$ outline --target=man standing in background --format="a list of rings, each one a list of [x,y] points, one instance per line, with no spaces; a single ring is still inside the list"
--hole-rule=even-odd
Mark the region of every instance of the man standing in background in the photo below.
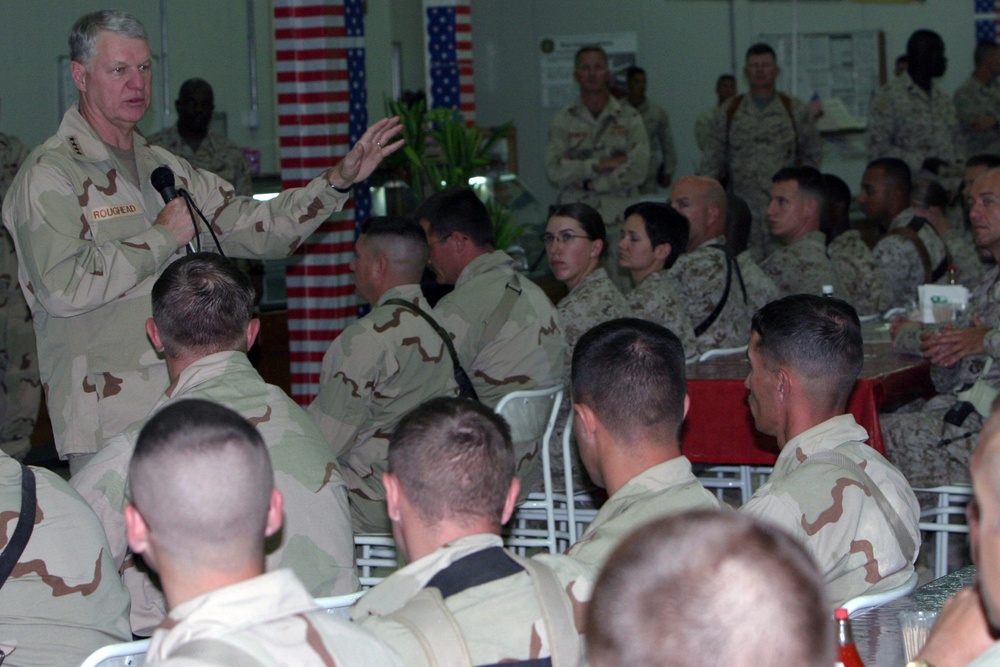
[[[1000,45],[993,41],[977,43],[974,53],[974,72],[954,93],[954,105],[965,141],[965,149],[968,154],[981,153],[1000,153],[1000,87],[997,83],[997,78],[1000,74]]]
[[[645,70],[639,67],[633,66],[626,71],[626,78],[628,94],[627,100],[640,114],[649,138],[650,150],[649,170],[646,178],[640,187],[640,194],[656,193],[659,188],[669,188],[677,161],[670,125],[669,116],[664,108],[650,101],[646,96],[647,80]]]

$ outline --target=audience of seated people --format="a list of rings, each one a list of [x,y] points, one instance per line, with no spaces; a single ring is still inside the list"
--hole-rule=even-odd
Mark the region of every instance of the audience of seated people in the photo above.
[[[597,175],[579,177],[575,165],[593,161],[566,147],[548,150],[548,172],[561,171],[562,203],[551,211],[543,236],[550,271],[570,292],[554,304],[497,243],[490,211],[470,187],[453,187],[429,196],[410,217],[363,220],[351,265],[354,287],[372,311],[346,328],[324,354],[318,397],[306,411],[261,377],[246,358],[259,330],[252,283],[230,260],[211,253],[181,254],[191,226],[180,204],[149,212],[121,291],[94,304],[68,351],[90,344],[90,329],[132,322],[117,370],[79,369],[55,352],[43,361],[60,453],[72,460],[72,483],[0,454],[0,662],[10,665],[75,664],[99,646],[151,635],[146,662],[176,664],[577,664],[587,647],[590,665],[656,664],[663,655],[695,654],[711,633],[718,664],[827,665],[832,661],[830,609],[857,595],[887,591],[911,579],[920,542],[916,488],[971,481],[976,497],[970,519],[981,586],[947,605],[922,657],[937,665],[990,664],[994,607],[993,491],[1000,427],[987,402],[960,393],[976,383],[1000,390],[1000,207],[1000,156],[982,153],[964,162],[951,144],[954,110],[932,82],[944,72],[943,42],[931,31],[916,31],[908,44],[909,69],[874,100],[870,156],[856,201],[878,240],[871,248],[851,218],[851,189],[838,177],[800,164],[819,161],[813,118],[800,102],[776,92],[776,57],[767,45],[752,46],[745,70],[752,92],[712,111],[715,143],[760,130],[746,119],[766,112],[795,159],[766,174],[748,153],[735,161],[718,149],[710,173],[743,190],[770,179],[770,207],[757,218],[715,178],[688,175],[675,181],[668,201],[643,201],[614,175],[643,162],[641,149],[603,157]],[[694,475],[680,445],[688,405],[685,365],[710,349],[748,346],[747,402],[757,429],[776,438],[779,452],[772,475],[736,513],[725,512]],[[566,389],[555,432],[572,429],[576,484],[604,488],[594,519],[563,555],[517,556],[505,549],[500,532],[539,475],[538,450],[524,451],[494,408],[510,392],[558,386]],[[928,325],[900,317],[891,326],[893,348],[929,360],[936,396],[880,416],[886,458],[866,444],[870,435],[845,408],[863,360],[859,317],[915,306],[918,286],[953,278],[972,292],[952,323]],[[135,179],[118,153],[170,155],[132,141],[134,121],[119,133],[101,134],[100,86],[86,86],[93,63],[126,44],[148,54],[148,40],[138,21],[121,12],[101,12],[74,26],[74,75],[82,100],[67,116],[87,145],[121,170],[123,186]],[[40,280],[24,288],[46,351],[62,344],[47,332],[67,325],[31,227],[42,203],[30,198],[44,150],[18,173],[4,220]],[[396,119],[374,124],[346,157],[304,190],[316,196],[306,218],[342,207],[348,191],[400,145]],[[299,193],[259,208],[222,185],[217,210],[224,250],[286,252],[302,239],[278,223],[265,241],[245,220],[256,212],[271,220],[306,207]],[[352,535],[391,532],[404,565],[360,598],[347,622],[325,615],[313,599],[358,590]],[[574,60],[581,99],[553,124],[554,138],[575,125],[595,126],[583,109],[609,114],[623,107],[609,95],[607,54],[585,46]],[[907,111],[923,95],[942,113],[925,149],[896,131],[922,121]],[[418,284],[426,268],[453,290],[431,306]],[[739,587],[717,585],[716,568],[739,573]],[[211,174],[198,172],[191,189],[218,190]],[[109,357],[109,337],[78,358]],[[94,428],[81,415],[101,395]],[[622,126],[636,126],[637,114],[622,111]],[[73,225],[82,203],[72,194]],[[818,297],[828,284],[836,299]]]

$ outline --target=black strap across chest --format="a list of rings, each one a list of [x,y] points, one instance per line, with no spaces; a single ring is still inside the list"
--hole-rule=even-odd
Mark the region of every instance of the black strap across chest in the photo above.
[[[3,586],[23,552],[32,534],[35,521],[37,505],[35,477],[30,468],[21,464],[22,476],[22,492],[20,512],[18,522],[6,547],[0,555],[0,589]]]

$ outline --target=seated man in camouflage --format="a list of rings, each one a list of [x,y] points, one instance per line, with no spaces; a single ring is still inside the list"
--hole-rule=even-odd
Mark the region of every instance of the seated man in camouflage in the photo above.
[[[917,488],[969,482],[968,469],[976,436],[980,430],[985,416],[955,394],[979,381],[992,388],[1000,388],[1000,297],[1000,269],[995,267],[986,273],[971,292],[967,306],[954,323],[943,327],[909,322],[895,325],[893,347],[910,353],[921,354],[933,364],[931,374],[937,394],[917,412],[880,415],[880,419],[888,457],[898,465],[912,485]],[[987,251],[996,259],[1000,259],[1000,213],[995,204],[1000,192],[1000,169],[991,169],[975,179],[970,194],[974,241],[979,249]]]
[[[60,476],[46,469],[24,466],[0,450],[0,551],[4,558],[15,558],[6,582],[0,564],[0,665],[77,665],[96,649],[106,645],[131,640],[128,620],[129,596],[116,572],[102,527],[89,507]],[[15,557],[15,543],[23,543],[23,550]],[[20,542],[18,535],[27,529],[26,543]],[[25,497],[34,498],[34,507],[24,501]]]
[[[170,610],[167,620],[155,631],[148,649],[146,663],[276,666],[400,665],[398,657],[367,633],[322,611],[293,570],[281,569],[265,573],[265,542],[282,528],[283,494],[275,487],[275,477],[267,447],[258,431],[241,415],[215,403],[196,399],[173,402],[150,419],[141,431],[128,469],[133,500],[125,508],[129,545],[159,573]]]
[[[781,169],[772,177],[771,198],[767,210],[767,220],[771,234],[785,243],[775,249],[761,264],[762,270],[771,277],[782,296],[800,293],[822,294],[826,286],[832,287],[834,293],[843,299],[844,289],[834,266],[826,252],[826,239],[820,228],[821,218],[825,205],[825,190],[822,174],[812,167],[791,167]]]
[[[661,518],[626,538],[612,553],[597,582],[587,616],[587,663],[593,667],[616,667],[628,665],[669,665],[675,667],[828,667],[834,663],[834,626],[829,616],[822,579],[812,559],[796,541],[781,530],[737,513],[700,510]]]
[[[754,315],[748,353],[750,369],[746,382],[749,392],[748,402],[758,431],[776,437],[780,452],[769,482],[758,489],[740,511],[780,526],[801,541],[820,567],[831,603],[836,607],[859,595],[885,591],[901,585],[913,574],[919,539],[917,498],[901,473],[866,442],[868,434],[845,409],[862,366],[863,350],[859,318],[851,306],[840,299],[801,294],[771,302]]]
[[[571,377],[575,416],[574,431],[583,462],[594,483],[606,489],[609,497],[579,541],[566,554],[599,568],[619,541],[637,527],[660,516],[693,508],[719,508],[718,500],[693,476],[690,461],[681,454],[679,438],[681,425],[689,405],[686,389],[684,352],[678,338],[668,330],[652,322],[636,319],[617,319],[595,326],[580,338],[574,352]]]
[[[389,448],[389,470],[384,476],[395,541],[408,564],[364,595],[352,608],[352,618],[396,649],[411,666],[450,664],[491,665],[496,663],[578,665],[582,647],[579,625],[596,569],[560,555],[543,555],[527,560],[504,551],[499,529],[512,515],[519,488],[508,425],[480,402],[441,397],[424,404],[403,418],[395,430]]]
[[[749,323],[752,313],[749,304],[754,302],[749,295],[734,253],[727,243],[725,236],[727,202],[725,192],[717,181],[709,178],[692,176],[679,179],[671,191],[670,204],[690,221],[690,233],[687,251],[676,260],[668,275],[677,281],[701,352],[717,348],[729,348],[744,345],[749,334]]]
[[[284,494],[286,520],[282,531],[268,541],[268,567],[291,567],[313,596],[327,596],[355,591],[358,584],[353,558],[353,545],[346,489],[333,452],[307,414],[279,388],[265,383],[245,356],[258,334],[260,323],[253,315],[254,291],[249,278],[224,257],[208,253],[189,255],[168,266],[152,289],[153,315],[146,329],[155,347],[165,353],[171,386],[152,411],[183,398],[201,398],[219,403],[240,413],[259,428],[272,459],[278,489]],[[141,422],[110,441],[71,481],[96,511],[105,528],[117,564],[132,595],[132,627],[135,634],[147,636],[163,619],[166,609],[162,596],[126,551],[124,516],[127,470]]]
[[[379,217],[364,221],[352,265],[358,295],[373,306],[371,312],[345,329],[332,343],[323,358],[319,393],[307,410],[338,458],[347,481],[354,532],[389,532],[390,525],[386,510],[382,474],[385,470],[389,436],[400,418],[428,398],[457,394],[453,363],[444,339],[447,335],[419,289],[419,280],[427,261],[428,247],[424,233],[414,221]]]

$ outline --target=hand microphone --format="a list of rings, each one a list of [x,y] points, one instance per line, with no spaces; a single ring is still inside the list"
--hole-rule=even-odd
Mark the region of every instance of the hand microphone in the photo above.
[[[168,203],[179,196],[175,186],[175,178],[173,173],[169,167],[165,166],[159,166],[152,173],[150,179],[152,185],[161,195],[165,203]]]

